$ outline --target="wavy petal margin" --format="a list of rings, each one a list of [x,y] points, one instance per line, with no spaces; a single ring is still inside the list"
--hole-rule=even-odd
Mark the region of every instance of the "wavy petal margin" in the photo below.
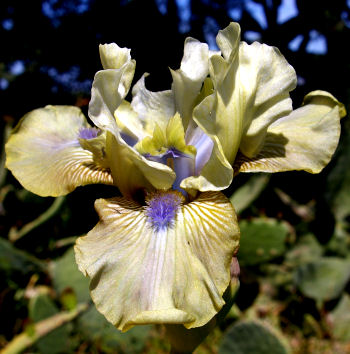
[[[75,248],[77,262],[81,271],[91,278],[90,290],[97,309],[120,330],[126,331],[135,325],[156,323],[177,324],[184,324],[187,329],[204,325],[220,310],[224,303],[222,296],[230,281],[230,265],[232,257],[239,245],[239,228],[234,210],[228,199],[222,193],[208,192],[199,195],[193,202],[180,206],[172,226],[156,231],[147,217],[147,208],[125,198],[113,198],[108,200],[98,199],[95,205],[100,217],[100,223],[84,237],[78,239]]]
[[[25,188],[41,196],[55,196],[64,195],[72,191],[79,186],[96,183],[113,184],[107,161],[104,158],[103,146],[99,144],[94,145],[92,140],[84,145],[79,142],[81,129],[91,128],[79,108],[71,106],[47,106],[43,108],[37,109],[25,115],[13,132],[6,145],[6,165]]]
[[[345,107],[330,94],[324,91],[313,91],[304,97],[304,106],[295,110],[287,116],[279,119],[269,126],[263,147],[256,157],[250,159],[242,154],[238,155],[235,165],[236,172],[279,172],[293,170],[304,170],[311,173],[319,173],[329,162],[334,153],[339,141],[340,133],[340,119],[346,115]]]
[[[115,111],[122,102],[129,90],[134,74],[136,63],[130,56],[130,50],[126,48],[120,48],[114,43],[109,44],[100,45],[100,55],[104,70],[98,71],[95,75],[92,87],[88,114],[95,125],[104,130],[108,130],[112,132],[118,130],[114,115]]]
[[[172,89],[174,96],[176,110],[180,115],[182,119],[184,128],[186,130],[192,119],[192,114],[195,103],[203,83],[209,72],[209,49],[207,43],[202,43],[195,39],[189,37],[185,39],[184,49],[184,53],[179,70],[171,70],[173,80]]]

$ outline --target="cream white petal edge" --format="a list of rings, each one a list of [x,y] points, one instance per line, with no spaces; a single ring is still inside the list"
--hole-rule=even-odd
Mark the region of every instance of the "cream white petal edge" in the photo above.
[[[152,227],[145,213],[145,207],[125,198],[114,198],[107,200],[98,200],[95,205],[100,217],[100,223],[84,237],[78,239],[75,247],[76,259],[80,270],[91,279],[90,290],[97,309],[112,323],[119,329],[125,331],[137,324],[163,323],[172,324],[184,324],[187,329],[204,325],[220,310],[224,303],[222,296],[230,281],[230,264],[232,256],[239,244],[239,230],[235,213],[231,204],[223,194],[215,192],[201,193],[196,200],[179,208],[173,226],[156,232]]]
[[[239,155],[235,163],[235,170],[239,172],[277,172],[293,170],[304,170],[311,173],[319,173],[329,162],[338,144],[340,133],[340,119],[346,115],[344,106],[339,102],[330,94],[324,91],[313,91],[306,96],[304,100],[305,105],[295,110],[287,116],[279,119],[272,124],[268,129],[264,144],[260,152],[254,158],[250,159],[243,155]]]
[[[90,127],[79,108],[71,106],[47,106],[28,113],[22,119],[11,135],[6,145],[6,165],[25,188],[41,196],[55,196],[64,195],[72,191],[78,186],[94,183],[112,184],[112,178],[109,170],[102,158],[102,151],[97,151],[97,147],[90,150],[82,148],[79,142],[79,133],[81,129]]]

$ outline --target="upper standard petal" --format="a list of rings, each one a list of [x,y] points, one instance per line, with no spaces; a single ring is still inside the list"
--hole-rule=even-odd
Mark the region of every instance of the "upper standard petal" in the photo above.
[[[330,94],[324,91],[313,91],[305,97],[303,106],[295,110],[285,117],[279,119],[269,126],[262,148],[256,156],[249,158],[242,154],[239,155],[235,163],[235,170],[238,172],[278,172],[292,170],[303,170],[313,173],[319,173],[329,162],[338,144],[340,133],[340,119],[346,115],[344,106]]]

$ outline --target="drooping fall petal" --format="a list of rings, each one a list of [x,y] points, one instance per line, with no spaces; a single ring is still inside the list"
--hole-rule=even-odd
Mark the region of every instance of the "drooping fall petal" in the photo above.
[[[269,126],[263,146],[260,152],[254,157],[250,159],[240,153],[234,166],[238,172],[277,172],[293,170],[304,170],[311,173],[318,173],[328,164],[338,144],[340,133],[340,118],[344,117],[346,113],[343,105],[336,100],[332,95],[327,92],[321,91],[315,91],[310,93],[305,97],[303,106],[285,117],[279,119]]]
[[[136,324],[159,323],[183,324],[188,328],[201,326],[208,322],[220,309],[224,303],[222,296],[230,281],[230,264],[233,253],[237,249],[239,240],[239,231],[233,207],[223,194],[214,192],[202,193],[191,203],[183,205],[181,193],[173,192],[157,192],[150,196],[146,207],[125,198],[100,199],[95,204],[100,217],[100,223],[85,237],[78,239],[75,249],[77,262],[81,271],[91,278],[91,294],[98,310],[119,329],[126,330]]]
[[[71,106],[48,106],[33,111],[24,116],[10,137],[6,146],[7,166],[26,189],[41,196],[55,196],[64,195],[72,191],[78,186],[95,183],[113,184],[113,182],[104,152],[105,136],[96,136],[95,130],[88,123],[79,108]]]

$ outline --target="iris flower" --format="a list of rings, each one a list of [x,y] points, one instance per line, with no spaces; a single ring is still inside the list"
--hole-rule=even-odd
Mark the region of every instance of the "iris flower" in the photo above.
[[[192,38],[186,38],[180,69],[171,71],[172,83],[170,90],[153,92],[145,88],[146,74],[133,86],[131,103],[125,100],[133,79],[135,64],[128,48],[121,48],[115,43],[99,46],[103,70],[97,72],[93,82],[88,114],[95,126],[91,126],[78,108],[69,106],[49,106],[35,110],[24,116],[12,134],[6,146],[7,166],[26,189],[42,196],[64,195],[83,185],[97,183],[115,185],[123,195],[109,199],[98,199],[94,204],[101,221],[85,236],[78,239],[75,248],[76,260],[80,270],[91,279],[91,296],[98,310],[119,329],[124,331],[136,325],[153,323],[180,324],[188,328],[200,327],[209,322],[224,305],[223,294],[230,283],[230,266],[233,255],[238,251],[240,233],[234,208],[222,192],[230,185],[235,175],[240,172],[272,172],[299,170],[317,173],[330,161],[338,143],[340,132],[340,118],[345,115],[345,108],[330,93],[315,90],[307,95],[301,108],[293,110],[290,94],[297,82],[295,71],[277,49],[257,42],[250,45],[240,41],[240,26],[232,23],[217,35],[218,52],[210,51],[207,45]]]

